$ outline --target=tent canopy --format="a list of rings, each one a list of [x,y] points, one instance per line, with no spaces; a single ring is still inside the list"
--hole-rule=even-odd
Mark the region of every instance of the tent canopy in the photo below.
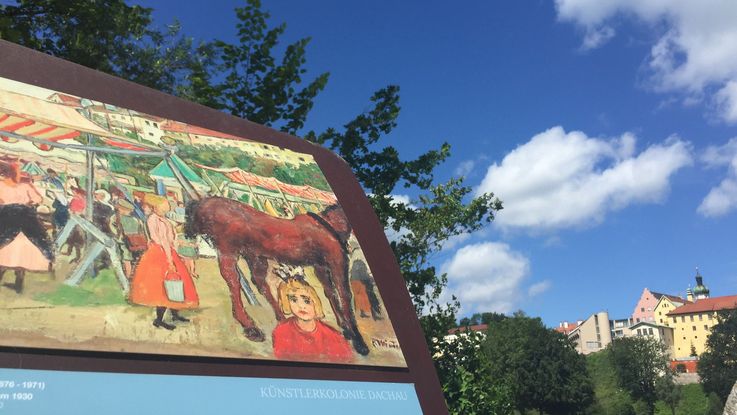
[[[72,107],[29,96],[7,91],[0,91],[0,135],[3,141],[12,141],[16,139],[2,134],[4,132],[51,142],[58,142],[62,140],[75,138],[84,133],[92,134],[101,138],[110,146],[122,148],[131,145],[131,140],[107,130],[89,120]],[[36,144],[39,148],[50,150],[51,146],[47,144]],[[149,149],[144,145],[136,143],[136,149]]]
[[[260,176],[243,170],[239,168],[215,168],[203,165],[195,164],[200,168],[220,173],[224,175],[230,180],[236,183],[252,186],[258,186],[270,190],[280,191],[283,193],[307,199],[315,200],[327,205],[336,204],[338,200],[333,193],[325,191],[306,185],[293,185],[284,183],[274,178]]]
[[[171,160],[176,167],[189,182],[194,183],[206,184],[204,180],[197,175],[182,159],[175,155],[171,155]],[[175,175],[166,161],[162,161],[149,172],[149,175],[153,177],[173,179],[177,179]]]

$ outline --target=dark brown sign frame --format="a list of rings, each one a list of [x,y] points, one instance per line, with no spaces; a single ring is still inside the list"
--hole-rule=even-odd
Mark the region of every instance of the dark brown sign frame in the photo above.
[[[365,256],[372,271],[405,357],[407,368],[380,367],[219,358],[76,351],[11,347],[0,347],[0,366],[5,368],[187,375],[197,375],[406,383],[414,383],[423,413],[446,414],[447,410],[435,369],[400,271],[380,224],[363,191],[347,163],[328,150],[293,136],[75,64],[4,41],[0,40],[0,77],[96,100],[146,113],[174,119],[241,137],[247,137],[294,151],[312,155],[325,175],[352,225],[357,238],[365,249]]]

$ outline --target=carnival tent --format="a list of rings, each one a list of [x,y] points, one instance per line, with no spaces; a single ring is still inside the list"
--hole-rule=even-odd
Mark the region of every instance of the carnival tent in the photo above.
[[[260,176],[243,170],[239,168],[217,168],[196,164],[197,167],[222,174],[235,183],[243,184],[249,186],[257,186],[265,189],[277,191],[284,194],[317,201],[325,205],[337,204],[337,199],[333,193],[325,191],[306,185],[293,185],[284,183],[275,178]]]
[[[34,144],[42,150],[50,150],[54,147],[45,142],[57,142],[78,137],[83,133],[92,134],[98,137],[123,143],[129,140],[102,128],[85,117],[72,107],[29,96],[7,91],[0,91],[0,137],[3,141],[10,142],[17,140],[13,135],[18,135],[38,139]]]

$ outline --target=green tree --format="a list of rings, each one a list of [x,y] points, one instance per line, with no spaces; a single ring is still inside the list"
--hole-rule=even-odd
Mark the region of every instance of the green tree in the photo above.
[[[465,317],[460,320],[459,323],[460,326],[464,326],[486,324],[490,324],[497,321],[507,318],[507,316],[501,313],[493,312],[484,312],[482,313],[475,313],[470,317]]]
[[[700,356],[698,371],[705,393],[714,392],[724,403],[737,379],[737,310],[730,310],[718,313],[717,323],[712,329],[706,343],[706,351]]]
[[[641,401],[647,404],[649,413],[652,414],[658,397],[656,390],[656,386],[659,378],[666,375],[669,371],[667,353],[665,347],[658,339],[640,336],[638,337],[627,337],[615,339],[606,349],[609,354],[616,373],[620,387],[627,391],[635,401]]]
[[[0,38],[13,42],[169,93],[175,93],[202,58],[207,55],[207,45],[203,44],[195,47],[191,38],[180,36],[178,23],[174,22],[163,30],[155,29],[152,24],[152,9],[139,6],[129,6],[122,0],[64,0],[18,0],[15,5],[0,5]]]
[[[586,357],[587,363],[587,368],[592,380],[594,387],[595,400],[588,413],[594,415],[634,415],[633,401],[627,392],[619,387],[617,377],[609,353],[605,351],[590,354]]]
[[[681,385],[676,384],[673,373],[667,370],[664,375],[659,378],[656,382],[655,389],[656,395],[660,401],[662,401],[671,411],[672,415],[676,415],[676,410],[682,397],[682,389]]]
[[[450,413],[459,415],[484,414],[504,415],[512,413],[512,398],[509,386],[488,376],[478,376],[489,372],[489,362],[487,356],[481,349],[485,338],[484,334],[468,330],[458,334],[456,338],[451,340],[436,340],[432,345],[432,349],[436,353],[435,360],[440,378],[446,380],[443,384],[443,391],[449,404]]]
[[[306,52],[310,39],[306,37],[286,46],[279,63],[272,53],[286,29],[286,23],[270,28],[268,24],[269,14],[262,10],[260,0],[248,0],[244,7],[236,8],[238,44],[233,44],[216,40],[215,45],[220,54],[220,68],[225,76],[224,80],[215,86],[215,90],[220,94],[216,100],[221,108],[235,115],[264,125],[280,127],[284,131],[295,134],[302,128],[316,96],[325,88],[328,80],[328,73],[320,74],[302,89],[297,88],[305,74]]]
[[[722,415],[724,408],[721,400],[716,393],[712,392],[708,394],[707,409],[705,415]]]
[[[484,347],[490,366],[489,373],[492,379],[500,379],[511,388],[515,408],[522,413],[533,408],[541,413],[556,414],[569,414],[582,413],[593,401],[593,386],[587,370],[585,357],[577,353],[568,339],[563,335],[545,327],[540,319],[521,316],[517,316],[491,323]]]

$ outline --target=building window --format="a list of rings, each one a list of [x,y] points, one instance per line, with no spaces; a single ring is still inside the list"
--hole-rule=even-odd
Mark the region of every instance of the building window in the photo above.
[[[704,325],[704,329],[708,331],[709,329],[707,325]]]
[[[648,333],[649,335],[653,335],[653,330],[652,328],[648,328]]]
[[[681,321],[684,322],[685,322],[685,316],[681,316]]]
[[[703,321],[703,316],[704,315],[700,314],[697,316],[699,317],[699,321]]]
[[[692,331],[696,331],[696,326],[692,326]]]
[[[145,124],[148,125],[150,125],[150,122],[147,120],[145,120]]]
[[[642,335],[641,330],[642,329],[637,329],[637,335],[640,336]]]
[[[644,312],[645,311],[644,307],[641,307],[641,312]]]
[[[153,125],[153,126],[158,128],[158,124],[154,122]]]
[[[710,314],[707,315],[708,320],[712,320],[712,315]]]
[[[690,321],[693,322],[694,320],[694,316],[692,315],[688,316],[690,317]]]

